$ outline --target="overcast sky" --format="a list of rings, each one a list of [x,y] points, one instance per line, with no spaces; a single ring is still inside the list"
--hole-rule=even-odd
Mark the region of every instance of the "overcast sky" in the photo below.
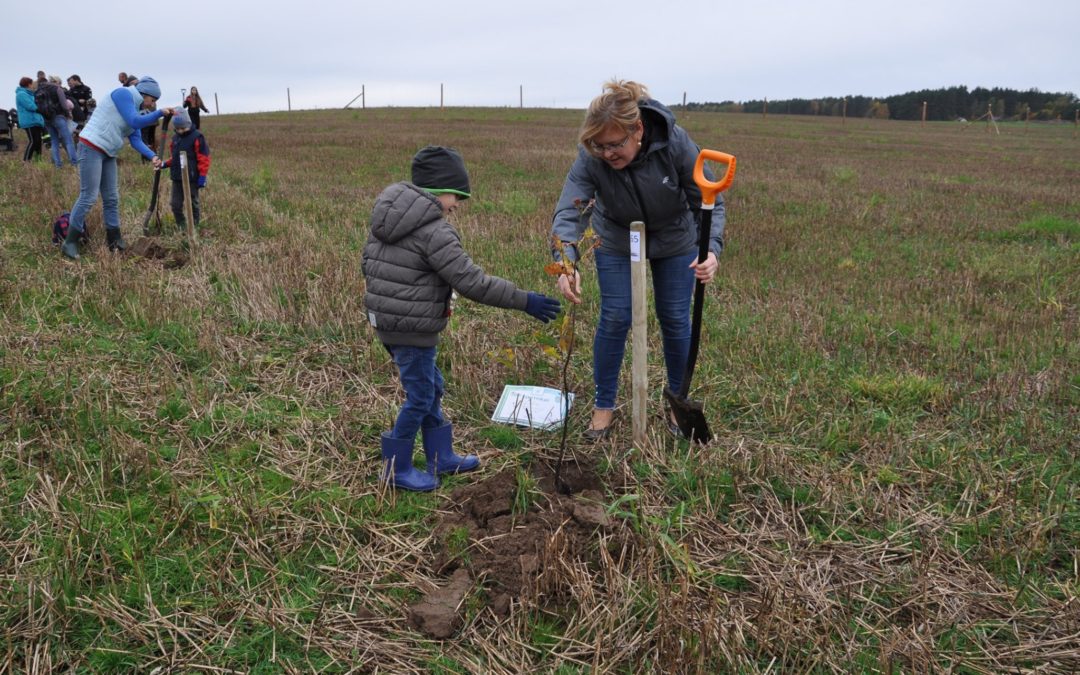
[[[905,1],[777,0],[733,2],[694,0],[625,0],[616,3],[581,0],[437,0],[335,2],[262,0],[174,1],[51,0],[42,3],[14,0],[2,11],[1,105],[12,108],[18,80],[41,69],[64,79],[77,72],[99,98],[116,86],[119,70],[155,77],[164,88],[163,104],[179,104],[182,89],[197,85],[212,112],[229,113],[287,109],[289,91],[293,109],[342,107],[365,89],[367,106],[439,106],[441,84],[446,106],[518,106],[521,86],[525,106],[583,108],[611,76],[642,81],[661,102],[702,101],[803,98],[852,95],[882,96],[956,85],[1080,92],[1080,57],[1077,53],[1080,0],[1004,1],[909,0]]]

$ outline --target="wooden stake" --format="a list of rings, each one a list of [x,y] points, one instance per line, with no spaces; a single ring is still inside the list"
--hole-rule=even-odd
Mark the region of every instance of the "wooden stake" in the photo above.
[[[291,92],[289,88],[287,88],[287,99],[288,111],[291,111]]]
[[[924,127],[927,117],[927,103],[928,102],[924,101],[922,106],[922,110],[921,123]]]
[[[219,114],[218,97],[217,93],[215,91],[214,95],[215,101],[215,114]]]
[[[630,246],[632,297],[632,426],[634,446],[640,450],[643,446],[646,436],[647,417],[646,412],[648,392],[647,371],[647,274],[645,230],[644,222],[634,220],[630,227]]]
[[[444,109],[444,86],[441,82],[440,87],[440,109]]]
[[[842,124],[846,124],[846,113],[847,103],[846,96],[843,100],[842,113]]]
[[[764,99],[763,114],[763,118],[767,118],[767,111],[768,101],[766,96]]]
[[[182,152],[180,155],[180,161],[184,202],[184,213],[190,250],[193,254],[197,246],[196,234],[193,213],[190,182],[188,171],[189,160],[188,153]]]

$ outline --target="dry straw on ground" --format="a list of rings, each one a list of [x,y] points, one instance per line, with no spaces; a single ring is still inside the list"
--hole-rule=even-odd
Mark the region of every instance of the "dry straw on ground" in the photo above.
[[[167,231],[140,255],[108,256],[97,238],[78,265],[66,264],[48,242],[47,223],[75,199],[75,176],[0,156],[0,672],[738,672],[1076,672],[1080,667],[1077,476],[1078,252],[1075,146],[1051,125],[989,138],[934,125],[696,114],[683,120],[697,142],[737,155],[741,172],[729,194],[728,246],[709,303],[696,383],[717,439],[705,448],[676,442],[662,433],[659,390],[664,377],[658,334],[649,335],[655,428],[645,446],[631,449],[626,421],[611,440],[585,446],[576,434],[587,418],[591,345],[583,338],[571,364],[574,410],[571,451],[581,483],[573,495],[557,495],[550,480],[556,435],[494,426],[488,419],[503,383],[561,386],[560,362],[548,350],[558,339],[526,316],[460,301],[439,353],[458,442],[484,459],[482,472],[452,479],[434,496],[395,494],[378,486],[378,436],[392,421],[401,397],[391,363],[365,326],[359,258],[372,200],[381,186],[406,176],[409,155],[428,141],[455,145],[468,160],[477,194],[457,221],[467,248],[484,268],[530,289],[551,290],[544,269],[550,213],[573,155],[576,111],[372,110],[210,117],[203,124],[216,152],[199,248],[184,265],[165,264],[184,242]],[[455,582],[447,639],[432,639],[412,612],[424,596]],[[138,222],[148,196],[149,174],[126,154],[121,166],[124,226]],[[580,334],[596,323],[595,280],[587,278]]]

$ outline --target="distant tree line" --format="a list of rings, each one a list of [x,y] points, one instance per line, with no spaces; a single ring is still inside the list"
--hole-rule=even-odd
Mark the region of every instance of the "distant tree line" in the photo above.
[[[969,91],[965,85],[939,89],[927,89],[881,98],[854,95],[845,97],[826,97],[811,99],[764,100],[687,103],[685,109],[689,111],[740,112],[761,114],[766,111],[778,114],[837,116],[845,114],[849,117],[862,117],[903,120],[922,120],[923,102],[927,104],[927,120],[950,121],[962,118],[974,121],[990,112],[999,120],[1023,120],[1027,119],[1048,120],[1063,118],[1071,121],[1080,102],[1074,93],[1043,92],[1037,89],[1022,91],[997,87],[990,89],[978,87]]]

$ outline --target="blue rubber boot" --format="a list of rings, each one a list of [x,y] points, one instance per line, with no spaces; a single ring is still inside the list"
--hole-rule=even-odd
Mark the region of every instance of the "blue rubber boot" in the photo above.
[[[412,465],[413,449],[414,443],[412,439],[399,439],[391,437],[388,433],[383,433],[381,437],[382,458],[384,462],[384,468],[382,479],[396,489],[422,492],[433,491],[440,483],[435,475],[418,470]]]
[[[479,458],[475,455],[470,454],[466,456],[457,455],[452,449],[453,439],[452,424],[447,423],[438,427],[422,429],[423,444],[427,461],[428,473],[433,475],[461,473],[477,469],[480,464]]]
[[[61,247],[62,254],[66,257],[72,260],[79,260],[79,243],[84,233],[76,231],[70,225],[65,239]]]

